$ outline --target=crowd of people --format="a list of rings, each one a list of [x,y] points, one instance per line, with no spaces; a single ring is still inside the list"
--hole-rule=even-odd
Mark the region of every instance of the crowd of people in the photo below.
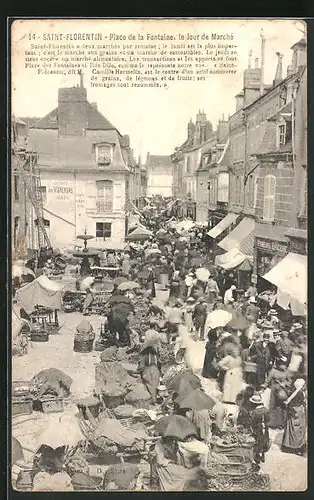
[[[271,445],[269,429],[283,429],[282,452],[304,455],[306,451],[307,352],[306,343],[306,325],[303,318],[283,317],[274,300],[261,304],[256,283],[248,281],[246,289],[239,289],[236,272],[227,271],[215,265],[208,249],[208,239],[205,229],[189,220],[183,221],[179,229],[179,221],[171,219],[166,210],[159,212],[153,214],[147,211],[142,215],[138,222],[151,231],[152,237],[129,243],[123,252],[105,251],[94,264],[120,268],[119,276],[113,280],[113,289],[108,300],[103,306],[103,323],[100,342],[102,346],[101,360],[96,369],[96,389],[115,396],[132,405],[136,399],[147,402],[147,407],[166,420],[162,425],[155,424],[155,430],[161,437],[154,449],[153,474],[161,490],[205,489],[198,472],[205,467],[203,458],[215,465],[217,458],[211,445],[217,439],[223,440],[237,429],[254,440],[252,470],[258,472]],[[193,373],[193,355],[191,345],[204,343],[204,359],[201,373]],[[91,314],[95,291],[89,286],[82,311],[85,317]],[[136,370],[130,374],[121,364],[122,358],[136,360]],[[215,396],[206,393],[201,382],[202,378],[212,380]],[[122,283],[133,283],[130,287],[122,287]],[[171,426],[175,431],[167,432]]]

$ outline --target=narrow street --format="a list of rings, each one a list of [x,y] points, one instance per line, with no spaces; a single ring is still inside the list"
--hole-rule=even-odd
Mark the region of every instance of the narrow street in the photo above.
[[[73,379],[70,399],[66,404],[64,415],[62,413],[62,420],[66,419],[67,414],[71,419],[77,411],[75,400],[91,394],[94,386],[94,366],[99,362],[99,353],[95,351],[91,353],[77,353],[73,351],[73,338],[76,326],[81,320],[81,313],[64,313],[60,312],[60,323],[63,325],[59,335],[50,336],[49,343],[30,343],[28,354],[22,357],[13,357],[13,381],[30,379],[41,370],[53,367],[62,370]],[[271,491],[305,491],[307,483],[307,459],[291,454],[285,454],[280,451],[280,444],[282,436],[282,431],[270,431],[272,443],[270,451],[266,455],[266,461],[262,466],[262,471],[270,475],[271,485]],[[25,416],[20,416],[13,418],[13,435],[20,440],[21,444],[27,448],[33,449],[36,442],[36,435],[41,432],[48,421],[53,421],[58,425],[61,414],[46,414],[35,412],[32,419]],[[194,342],[193,347],[193,352],[192,356],[195,373],[200,374],[204,357],[204,342]],[[203,389],[210,394],[215,395],[215,381],[202,378]],[[100,330],[100,316],[91,315],[89,319],[96,333]]]

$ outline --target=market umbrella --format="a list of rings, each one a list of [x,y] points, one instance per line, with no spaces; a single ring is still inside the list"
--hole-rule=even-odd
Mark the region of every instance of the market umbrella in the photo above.
[[[189,409],[198,410],[207,409],[211,410],[215,406],[216,402],[209,396],[206,393],[199,389],[194,389],[196,390],[191,391],[182,398],[177,398],[179,399],[178,404],[181,409]]]
[[[90,276],[83,279],[80,284],[80,290],[83,291],[87,290],[89,288],[94,284],[95,280],[95,278]]]
[[[148,257],[155,254],[155,255],[160,254],[162,253],[160,249],[158,248],[150,248],[145,251],[145,256]]]
[[[229,327],[235,330],[246,330],[250,325],[249,321],[245,318],[242,314],[236,313],[228,324]]]
[[[162,228],[158,230],[156,234],[158,236],[169,234],[167,232],[167,230],[166,230]]]
[[[129,241],[144,241],[150,238],[153,234],[152,232],[145,228],[140,228],[138,227],[127,236],[126,237],[125,239]]]
[[[205,282],[209,279],[210,275],[210,274],[209,270],[204,267],[202,268],[200,268],[195,271],[196,277],[199,281]]]
[[[207,317],[206,324],[209,328],[213,329],[219,327],[223,327],[227,325],[233,318],[232,314],[224,310],[220,309],[219,310],[215,310],[209,313]]]
[[[124,277],[118,276],[120,277],[116,277],[113,281],[113,284],[117,286],[121,285],[120,284],[128,281],[128,279]]]
[[[191,387],[191,388],[195,389],[201,386],[201,384],[200,380],[193,372],[189,371],[182,371],[184,372],[180,372],[173,377],[170,381],[168,385],[168,388],[176,392],[179,392],[180,387],[180,383],[182,387],[182,381],[187,382],[188,382]]]
[[[19,277],[23,275],[30,275],[36,278],[36,276],[34,272],[33,271],[22,264],[18,264],[14,263],[12,267],[12,277]]]
[[[74,447],[81,441],[85,441],[85,438],[81,431],[76,418],[72,415],[68,414],[63,415],[52,419],[45,429],[38,435],[36,441],[38,450],[42,446],[48,446],[53,449],[64,447]]]
[[[187,418],[180,415],[168,415],[170,416],[165,416],[158,420],[155,424],[155,429],[158,433],[164,437],[172,437],[176,438],[180,440],[184,440],[190,436],[197,436],[197,429],[195,425],[189,420]]]
[[[195,222],[187,219],[180,222],[175,225],[175,229],[179,232],[180,232],[183,230],[187,231],[193,227],[195,226]]]
[[[140,284],[134,281],[125,281],[118,286],[118,290],[123,291],[129,290],[133,290],[139,288],[140,288]]]

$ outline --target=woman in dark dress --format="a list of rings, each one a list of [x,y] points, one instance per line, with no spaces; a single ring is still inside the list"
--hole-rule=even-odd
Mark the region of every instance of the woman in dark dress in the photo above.
[[[306,452],[306,416],[305,397],[304,386],[294,395],[292,399],[286,401],[287,413],[287,419],[285,425],[282,444],[282,451],[302,455]],[[295,388],[297,388],[297,382],[301,380],[299,378],[295,383]]]
[[[261,462],[265,462],[265,453],[269,450],[270,446],[269,432],[268,425],[269,418],[268,417],[268,410],[264,406],[260,394],[255,394],[249,400],[254,406],[251,412],[251,428],[252,436],[255,438],[254,453],[255,468],[259,470]]]
[[[213,366],[213,362],[216,356],[216,345],[218,340],[218,336],[217,329],[213,329],[208,332],[208,341],[205,347],[205,355],[203,367],[202,372],[202,376],[206,378],[216,378],[218,373],[216,368]]]

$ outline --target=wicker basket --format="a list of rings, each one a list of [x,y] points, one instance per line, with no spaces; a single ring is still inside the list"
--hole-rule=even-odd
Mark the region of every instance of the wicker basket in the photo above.
[[[16,488],[18,491],[22,491],[24,492],[28,491],[32,491],[33,487],[33,471],[31,470],[27,471],[25,470],[21,470],[18,475],[16,483]]]
[[[94,398],[90,397],[92,398],[86,398],[77,402],[77,404],[78,408],[82,415],[85,420],[88,420],[88,416],[87,413],[86,408],[88,408],[94,418],[97,418],[100,412],[101,404],[101,402],[96,398]]]
[[[30,337],[31,341],[36,342],[47,342],[49,339],[49,332],[47,331],[43,331],[39,332],[32,332],[30,335]]]
[[[102,398],[103,402],[107,408],[112,409],[125,404],[125,395],[109,395],[102,393]]]
[[[87,353],[88,353],[92,352],[93,348],[94,339],[90,339],[84,340],[85,339],[80,339],[76,337],[75,339],[74,337],[74,346],[73,348],[74,352]]]
[[[151,401],[147,399],[145,400],[140,400],[129,402],[127,403],[130,404],[136,409],[149,409],[150,405],[151,405]]]
[[[47,323],[46,327],[48,332],[50,335],[54,335],[59,334],[61,327],[58,323],[53,323]]]
[[[40,398],[40,402],[43,413],[53,413],[62,412],[64,411],[63,402],[63,398],[61,397],[50,395],[45,395]]]
[[[28,415],[32,414],[33,408],[33,401],[30,397],[26,396],[13,396],[12,399],[12,416],[21,415]]]
[[[212,451],[216,453],[220,453],[224,455],[229,458],[229,457],[233,457],[236,461],[236,457],[245,457],[245,458],[248,462],[252,462],[253,460],[253,450],[254,444],[247,445],[245,446],[231,445],[225,446],[218,444],[214,444],[212,447]]]

